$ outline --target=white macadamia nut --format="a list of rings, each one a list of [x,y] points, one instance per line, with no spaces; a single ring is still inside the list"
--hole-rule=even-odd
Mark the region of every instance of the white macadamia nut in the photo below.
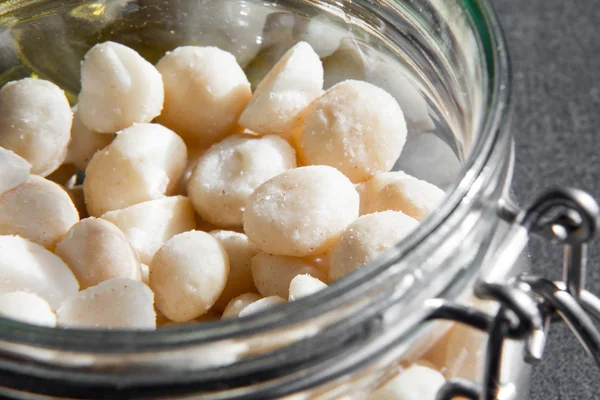
[[[188,159],[187,160],[187,164],[185,170],[180,179],[174,194],[185,196],[188,196],[187,185],[191,177],[194,170],[199,159],[204,153],[207,149],[201,148],[188,147],[187,150]]]
[[[142,282],[149,286],[149,266],[145,264],[141,264],[141,278]]]
[[[135,280],[141,280],[141,269],[139,260],[137,255],[121,231],[109,221],[92,217],[83,220],[75,224],[69,231],[58,243],[55,250],[55,254],[62,258],[69,266],[78,280],[81,289],[85,289],[110,279],[117,278],[127,278]]]
[[[0,195],[26,182],[30,175],[31,166],[28,161],[11,151],[0,147]]]
[[[323,69],[321,61],[310,45],[304,42],[300,42],[290,49],[271,70],[258,86],[246,108],[239,119],[239,123],[246,128],[262,134],[272,134],[289,135],[301,122],[301,115],[308,105],[322,93],[323,85]]]
[[[17,291],[34,292],[48,302],[53,309],[58,308],[62,301],[78,292],[80,286],[72,272],[64,261],[43,247],[39,245],[17,236],[0,236],[0,293],[5,293]]]
[[[436,209],[443,199],[445,194],[441,189],[425,181],[414,179],[400,179],[386,186],[374,197],[369,210],[370,213],[390,210],[397,211],[401,211],[407,215],[414,218],[418,221],[421,221],[431,212]]]
[[[37,325],[52,327],[56,327],[56,315],[47,301],[34,293],[19,291],[0,294],[0,314],[2,317],[9,318],[22,322]]]
[[[187,149],[181,138],[172,131],[158,124],[136,124],[120,132],[109,146],[95,154],[88,166],[84,183],[84,191],[89,215],[100,216],[106,212],[125,208],[136,204],[170,195],[174,192],[187,164]]]
[[[339,83],[350,79],[357,80],[366,80],[367,69],[372,60],[368,59],[364,47],[365,45],[352,38],[343,38],[338,49],[328,57],[323,60],[324,76],[324,88],[328,89]]]
[[[73,122],[71,130],[71,140],[69,144],[65,163],[72,163],[80,170],[84,171],[95,153],[103,149],[111,143],[114,138],[114,134],[103,134],[95,132],[87,128],[82,122],[76,107],[75,106]]]
[[[439,391],[446,381],[443,375],[437,371],[422,365],[412,365],[372,394],[368,395],[368,400],[435,400]]]
[[[165,96],[162,78],[160,74],[154,66],[143,58],[134,50],[123,45],[108,41],[94,46],[88,51],[81,65],[81,89],[78,101],[78,112],[82,122],[90,130],[103,133],[114,133],[124,129],[136,123],[147,123],[151,121],[161,113]]]
[[[450,145],[433,133],[421,133],[417,135],[409,135],[407,141],[402,153],[395,167],[412,175],[416,178],[424,180],[433,184],[443,189],[446,189],[458,180],[461,169],[461,164],[457,155]]]
[[[329,279],[333,282],[354,271],[384,252],[399,242],[418,226],[418,221],[400,212],[394,211],[387,211],[378,213],[361,216],[346,228],[333,248],[331,252]]]
[[[102,215],[102,218],[116,225],[123,233],[139,257],[141,262],[150,265],[154,255],[166,241],[178,234],[196,229],[194,210],[188,198],[181,196],[174,196],[142,203],[120,210],[113,211]]]
[[[261,299],[263,297],[258,294],[254,293],[245,293],[234,298],[228,303],[223,312],[221,319],[230,318],[234,318],[238,317],[240,312],[247,306]]]
[[[158,62],[157,67],[163,77],[165,88],[165,107],[159,118],[160,122],[175,131],[191,146],[207,146],[217,142],[231,134],[240,132],[238,118],[248,103],[252,95],[248,79],[232,54],[214,47],[182,46],[168,53]]]
[[[390,172],[383,172],[375,174],[372,178],[365,182],[359,184],[357,188],[360,198],[360,215],[369,214],[374,200],[381,190],[390,184],[400,180],[409,179],[417,179],[401,171],[392,171]]]
[[[79,219],[78,212],[67,192],[59,185],[44,178],[32,174],[26,182],[0,196],[0,235],[17,235],[32,241],[53,251],[56,244]]]
[[[214,304],[213,309],[220,311],[224,310],[227,306],[231,299],[245,293],[252,292],[256,292],[251,269],[252,260],[260,251],[248,238],[245,234],[232,231],[218,230],[209,233],[220,242],[225,249],[227,253],[229,261],[229,274],[226,285],[219,298]]]
[[[73,116],[69,103],[63,91],[53,83],[40,79],[26,78],[21,80],[8,83],[0,91],[0,146],[21,156],[31,164],[31,173],[38,175],[45,176],[57,169],[63,162],[67,153]]]
[[[357,218],[359,209],[359,197],[353,185],[344,175],[334,168],[326,166],[310,166],[289,170],[271,179],[263,184],[249,197],[244,215],[244,229],[249,238],[263,251],[277,255],[286,255],[299,257],[322,254],[331,248],[343,230]]]
[[[298,275],[293,278],[290,283],[289,288],[289,294],[288,301],[294,301],[299,299],[313,294],[319,291],[323,290],[327,288],[327,284],[315,277],[307,274],[308,275]]]
[[[333,23],[329,18],[323,15],[317,15],[309,20],[297,19],[294,28],[296,39],[308,43],[318,55],[321,59],[333,54],[340,46],[341,41],[352,34],[346,29]]]
[[[147,285],[140,281],[123,278],[115,278],[103,282],[95,286],[86,289],[65,300],[57,311],[58,325],[63,327],[80,328],[117,329],[121,328],[141,330],[152,330],[156,328],[156,313],[154,309],[154,295]]]
[[[302,132],[302,148],[304,157],[309,164],[333,166],[342,172],[353,182],[357,183],[367,180],[377,173],[389,171],[399,157],[406,140],[407,130],[402,111],[395,99],[382,89],[365,82],[348,80],[334,86],[308,107]]]
[[[234,135],[211,147],[199,159],[188,183],[188,194],[196,211],[202,219],[220,227],[234,227],[243,225],[243,213],[248,198],[258,186],[277,175],[285,171],[296,167],[296,158],[294,149],[281,137],[273,135],[261,137],[246,135]]]
[[[323,281],[328,280],[325,272],[315,267],[305,259],[286,256],[278,256],[263,252],[252,258],[252,275],[257,289],[262,296],[267,297],[276,295],[282,298],[287,299],[289,295],[290,282],[298,275],[309,275]]]
[[[250,304],[245,307],[239,312],[238,317],[244,317],[258,313],[266,310],[272,307],[282,304],[287,303],[284,299],[278,296],[269,296],[256,301]]]
[[[176,322],[182,322],[197,318],[209,311],[221,294],[226,284],[229,273],[229,260],[225,249],[216,238],[207,233],[199,231],[192,231],[177,235],[166,242],[155,255],[150,265],[150,285],[156,296],[156,308],[169,319]]]

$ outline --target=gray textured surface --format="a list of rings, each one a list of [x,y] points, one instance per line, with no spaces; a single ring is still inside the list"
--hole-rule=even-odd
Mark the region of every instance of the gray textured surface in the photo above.
[[[596,0],[493,0],[505,29],[512,56],[516,107],[513,128],[517,149],[514,189],[521,202],[525,202],[542,189],[553,184],[576,186],[587,190],[600,200],[600,35],[600,3]],[[580,348],[577,342],[565,327],[554,326],[544,363],[533,370],[531,400],[575,399],[579,400],[600,399],[600,373]],[[536,241],[531,247],[532,261],[536,272],[556,279],[560,267],[560,251]],[[588,289],[600,294],[600,240],[596,240],[591,248]]]

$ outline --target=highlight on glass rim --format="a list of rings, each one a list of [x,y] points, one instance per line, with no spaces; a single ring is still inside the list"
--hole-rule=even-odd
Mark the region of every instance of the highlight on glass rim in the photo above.
[[[550,321],[565,321],[593,359],[600,361],[600,299],[584,288],[587,247],[597,228],[600,212],[594,197],[581,190],[556,186],[531,195],[529,203],[516,203],[511,186],[515,168],[511,72],[506,41],[491,1],[233,0],[31,0],[0,3],[0,399],[279,399],[370,400],[530,399],[530,365],[542,360]],[[564,247],[563,281],[554,282],[532,271],[528,243],[532,236]]]

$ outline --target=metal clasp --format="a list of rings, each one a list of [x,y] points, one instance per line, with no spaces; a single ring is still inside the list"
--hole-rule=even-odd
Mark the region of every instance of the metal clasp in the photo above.
[[[450,400],[459,396],[474,400],[506,400],[514,398],[514,386],[501,386],[500,371],[504,340],[526,340],[525,362],[536,363],[542,360],[550,321],[562,321],[566,323],[582,345],[600,367],[600,332],[593,320],[600,321],[600,298],[585,290],[587,255],[587,244],[595,235],[600,219],[600,208],[594,199],[586,193],[575,189],[554,188],[543,193],[527,209],[512,213],[509,208],[502,211],[529,235],[534,235],[564,246],[563,281],[553,282],[539,276],[523,275],[513,278],[509,282],[481,281],[475,285],[475,295],[480,298],[500,302],[500,308],[494,316],[467,307],[444,301],[434,302],[429,319],[443,319],[465,324],[488,333],[488,339],[482,384],[461,378],[449,379],[438,394],[437,400]],[[506,256],[497,258],[499,263],[514,261],[515,249]],[[503,247],[509,250],[514,241],[509,238]]]

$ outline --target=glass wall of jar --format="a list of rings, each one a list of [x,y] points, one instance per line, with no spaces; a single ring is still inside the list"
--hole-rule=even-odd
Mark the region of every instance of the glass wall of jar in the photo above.
[[[497,276],[509,276],[527,267],[522,264],[506,265],[506,270],[486,271],[486,266],[508,229],[497,214],[498,202],[508,194],[512,157],[509,127],[510,91],[508,56],[493,9],[488,1],[450,0],[363,1],[359,0],[131,0],[99,1],[19,0],[0,3],[0,83],[31,76],[52,80],[64,89],[74,105],[79,88],[79,64],[86,51],[96,43],[111,40],[128,45],[154,63],[167,51],[184,44],[217,46],[234,53],[254,87],[281,55],[297,41],[308,41],[323,60],[326,88],[345,79],[362,79],[384,88],[400,102],[409,127],[408,145],[395,167],[447,189],[447,196],[438,210],[424,221],[413,235],[374,261],[313,296],[250,317],[198,325],[161,328],[155,332],[93,331],[38,328],[3,319],[0,325],[0,393],[18,398],[36,394],[64,398],[122,398],[143,397],[228,399],[233,398],[363,398],[414,362],[428,362],[447,376],[477,377],[485,336],[447,323],[424,323],[427,298],[448,298],[492,310],[495,306],[474,300],[470,291],[475,278],[492,272]],[[516,346],[505,378],[515,382],[519,394],[527,398],[526,373]]]

